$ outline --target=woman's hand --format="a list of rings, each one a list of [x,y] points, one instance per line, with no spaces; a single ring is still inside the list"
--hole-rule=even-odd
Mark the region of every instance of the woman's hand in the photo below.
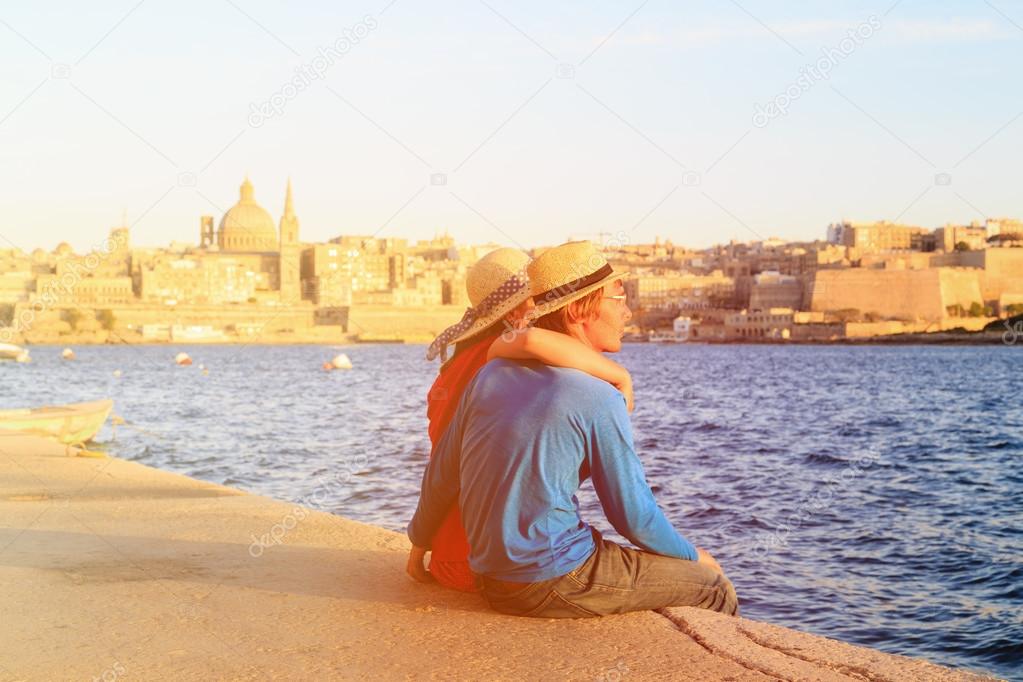
[[[410,551],[406,569],[407,573],[415,580],[422,583],[431,583],[434,579],[427,569],[425,563],[425,556],[428,550],[415,546],[414,545]]]
[[[609,383],[617,388],[625,396],[628,412],[632,412],[634,408],[632,377],[624,367],[569,335],[541,328],[533,327],[503,334],[492,343],[488,351],[488,361],[495,358],[538,360],[548,365],[577,369]]]
[[[630,374],[623,369],[623,376],[611,383],[623,394],[626,401],[627,411],[632,414],[634,407],[634,399],[632,379]]]

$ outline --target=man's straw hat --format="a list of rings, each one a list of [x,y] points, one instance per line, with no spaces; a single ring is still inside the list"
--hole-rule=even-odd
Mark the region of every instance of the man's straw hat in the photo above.
[[[530,291],[526,269],[530,258],[522,251],[511,248],[501,248],[487,254],[469,269],[466,279],[467,291],[472,307],[468,308],[460,322],[448,328],[433,341],[427,351],[427,359],[432,360],[438,356],[444,361],[447,355],[447,346],[456,344],[481,332],[502,318],[529,298]]]
[[[603,254],[589,241],[574,241],[552,248],[542,254],[529,264],[528,271],[531,287],[531,293],[536,306],[530,317],[535,319],[555,311],[618,279],[626,277],[628,273],[614,270]]]

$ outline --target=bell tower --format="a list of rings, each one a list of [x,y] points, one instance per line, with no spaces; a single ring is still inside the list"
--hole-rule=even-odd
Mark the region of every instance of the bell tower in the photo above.
[[[301,302],[301,279],[300,266],[302,246],[299,242],[299,221],[294,211],[291,181],[289,177],[287,185],[284,212],[279,224],[280,236],[280,271],[279,286],[281,303],[285,305],[295,305]]]
[[[284,212],[279,224],[280,232],[280,242],[282,247],[287,244],[296,244],[299,240],[299,221],[294,211],[292,191],[292,187],[290,177],[287,184]]]
[[[213,216],[206,215],[201,216],[200,243],[200,247],[205,248],[215,244],[214,227],[214,220]]]

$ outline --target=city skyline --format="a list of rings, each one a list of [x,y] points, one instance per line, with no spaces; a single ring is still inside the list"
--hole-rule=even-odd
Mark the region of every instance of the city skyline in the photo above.
[[[426,9],[403,3],[363,3],[334,9],[319,4],[285,11],[268,3],[184,4],[174,11],[156,3],[112,3],[86,10],[60,2],[47,13],[9,7],[0,16],[0,138],[7,162],[0,170],[0,234],[9,246],[51,249],[64,240],[83,253],[126,213],[135,243],[157,246],[197,239],[199,215],[224,215],[246,173],[256,187],[257,200],[278,218],[290,176],[305,240],[322,242],[344,233],[424,240],[446,230],[459,242],[533,247],[576,236],[624,230],[641,243],[658,236],[694,248],[774,237],[796,242],[822,239],[825,226],[838,220],[887,220],[930,227],[1021,213],[1012,171],[1023,147],[1023,94],[1005,86],[1023,49],[1023,13],[995,4],[838,3],[816,14],[787,2],[700,4],[681,12],[651,3],[580,10],[481,2]]]
[[[197,218],[194,234],[160,244],[139,243],[132,238],[132,248],[165,250],[186,247],[198,251],[220,249],[213,231],[206,237],[204,221],[211,220],[209,228],[219,224],[218,233],[226,223],[233,224],[242,240],[271,239],[272,243],[250,251],[278,251],[283,236],[277,234],[277,221],[294,221],[300,218],[300,211],[295,210],[291,179],[287,179],[280,211],[276,213],[253,196],[254,185],[246,174],[239,185],[243,200],[248,191],[250,200],[261,211],[266,212],[273,234],[269,236],[231,220],[229,216],[234,205],[220,213],[203,214]],[[650,245],[665,243],[695,252],[719,249],[730,244],[782,243],[787,244],[838,243],[834,231],[849,225],[870,226],[885,225],[930,231],[931,227],[903,225],[884,219],[874,221],[848,220],[837,221],[824,226],[820,234],[802,239],[785,239],[774,236],[744,239],[697,246],[674,241],[670,236],[656,235],[648,242],[629,239],[628,231],[574,234],[568,235],[567,240],[587,239],[616,249],[620,247]],[[508,244],[500,239],[477,241],[459,241],[447,230],[440,230],[429,236],[411,238],[398,233],[385,235],[354,232],[340,233],[317,239],[292,237],[289,241],[299,244],[322,245],[337,241],[363,238],[376,239],[395,239],[400,242],[423,245],[450,238],[456,246],[463,247],[496,245],[518,246],[527,251],[555,246],[555,242],[528,244]],[[124,215],[122,220],[95,234],[86,249],[77,249],[72,242],[65,240],[53,245],[35,244],[20,246],[8,241],[6,245],[0,245],[0,251],[12,247],[28,255],[39,249],[48,252],[59,252],[69,247],[76,253],[85,254],[89,252],[106,250],[107,232],[127,229],[131,234],[131,226]],[[986,220],[987,224],[996,226],[993,235],[1000,232],[999,224],[1008,221],[1010,233],[1015,234],[1014,228],[1019,222],[1018,218],[1007,216],[992,216]],[[945,221],[932,229],[939,230],[943,227],[984,230],[984,220],[961,224]],[[983,248],[977,245],[970,248]]]

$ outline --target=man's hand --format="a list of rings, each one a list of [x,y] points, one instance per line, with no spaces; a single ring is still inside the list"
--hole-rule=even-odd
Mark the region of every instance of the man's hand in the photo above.
[[[409,554],[406,571],[415,580],[422,583],[429,583],[433,581],[433,577],[427,569],[425,563],[425,557],[428,550],[422,548],[417,546],[413,546]]]
[[[698,557],[697,562],[708,566],[724,576],[724,571],[715,559],[706,551],[700,548],[697,548]]]

